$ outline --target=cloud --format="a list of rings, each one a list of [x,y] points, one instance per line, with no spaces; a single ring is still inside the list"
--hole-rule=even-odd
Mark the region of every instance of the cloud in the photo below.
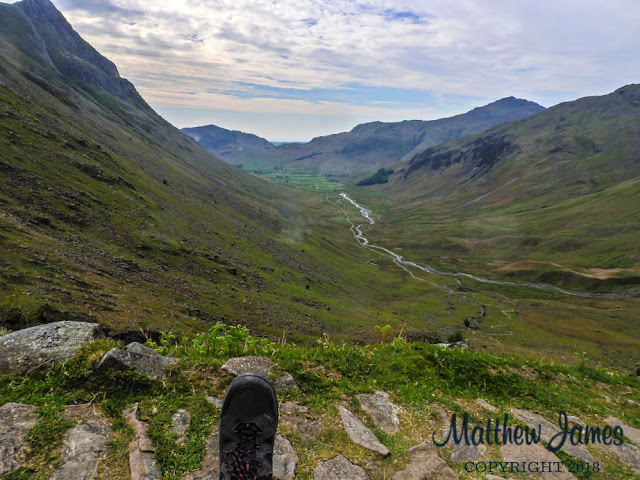
[[[116,63],[122,75],[129,78],[153,106],[179,104],[179,95],[166,92],[190,92],[185,102],[198,101],[211,110],[221,101],[226,109],[246,112],[249,105],[268,105],[276,113],[317,111],[320,104],[336,112],[377,105],[370,115],[386,110],[389,116],[406,112],[407,104],[427,118],[451,112],[452,104],[461,109],[480,105],[469,103],[513,95],[548,105],[580,96],[605,93],[640,78],[640,63],[635,59],[640,6],[636,0],[615,0],[604,4],[598,0],[574,0],[529,2],[465,0],[219,0],[53,0],[77,30],[100,51]],[[467,100],[447,104],[454,98]]]

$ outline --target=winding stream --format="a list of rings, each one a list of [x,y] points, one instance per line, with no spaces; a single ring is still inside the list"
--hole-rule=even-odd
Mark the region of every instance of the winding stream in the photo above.
[[[551,291],[570,296],[590,298],[608,298],[617,299],[633,297],[639,293],[637,290],[631,290],[618,293],[598,293],[569,291],[552,285],[520,282],[512,282],[493,280],[467,273],[461,272],[452,273],[440,271],[428,265],[421,265],[407,260],[402,256],[385,247],[371,244],[362,231],[362,227],[367,224],[356,224],[351,221],[345,211],[345,215],[350,223],[352,232],[357,241],[364,247],[378,252],[384,254],[389,257],[400,267],[409,273],[412,277],[417,278],[411,271],[410,268],[414,268],[432,275],[444,277],[453,278],[457,280],[461,277],[465,277],[486,284],[513,286],[532,289]],[[375,224],[375,220],[371,217],[372,212],[359,204],[343,192],[339,195],[359,210],[361,215],[367,220],[369,225]],[[440,286],[443,288],[448,289],[446,286]]]

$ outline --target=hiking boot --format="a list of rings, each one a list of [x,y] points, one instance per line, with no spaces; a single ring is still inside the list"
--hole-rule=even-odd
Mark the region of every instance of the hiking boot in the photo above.
[[[275,391],[264,375],[253,373],[246,373],[236,377],[227,390],[221,410],[220,423],[220,480],[272,480],[272,472],[273,450],[278,420],[278,408]]]

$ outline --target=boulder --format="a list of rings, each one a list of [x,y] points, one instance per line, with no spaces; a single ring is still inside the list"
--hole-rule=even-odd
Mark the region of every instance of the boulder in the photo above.
[[[22,466],[27,450],[27,442],[26,437],[28,432],[36,426],[37,421],[36,406],[13,403],[8,403],[0,407],[0,476],[1,478],[18,469]]]
[[[133,370],[150,376],[150,377],[162,379],[166,378],[166,370],[177,362],[178,358],[162,356],[157,354],[136,353],[128,351],[115,349],[106,353],[102,359],[98,368],[129,368]]]
[[[275,365],[272,360],[266,357],[250,356],[246,356],[242,357],[235,357],[228,360],[221,368],[225,371],[235,376],[245,373],[253,372],[254,373],[259,373],[268,376],[271,372]]]
[[[145,345],[138,342],[131,342],[126,346],[126,350],[133,353],[141,353],[153,355],[158,355],[158,353],[153,349]]]
[[[360,404],[364,411],[368,413],[379,428],[388,434],[395,434],[399,428],[399,419],[397,415],[399,407],[389,400],[389,395],[385,392],[377,391],[372,394],[363,394],[357,395]]]
[[[369,480],[370,476],[360,467],[352,463],[343,456],[338,454],[337,456],[323,462],[318,465],[314,471],[314,480]]]
[[[67,321],[62,321],[20,330],[0,337],[0,374],[24,375],[39,370],[48,369],[57,364],[63,363],[71,359],[84,343],[96,338],[100,333],[99,324]]]
[[[471,329],[478,329],[479,327],[479,322],[477,318],[472,316],[469,316],[464,322],[465,327]]]

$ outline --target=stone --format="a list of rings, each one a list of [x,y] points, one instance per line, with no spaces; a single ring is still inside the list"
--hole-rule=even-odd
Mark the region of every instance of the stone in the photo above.
[[[191,413],[184,409],[179,409],[172,415],[172,421],[171,432],[177,435],[176,445],[184,445],[186,442],[186,433],[191,423]]]
[[[163,356],[156,354],[136,353],[123,350],[113,349],[105,354],[100,363],[98,368],[129,368],[137,372],[148,375],[153,378],[162,379],[166,378],[166,372],[168,368],[175,364],[178,360],[177,358]]]
[[[147,435],[148,426],[137,418],[138,405],[137,403],[122,412],[126,422],[134,429],[134,439],[129,445],[129,457],[131,480],[157,480],[162,478],[161,471],[155,457],[155,449],[151,441]]]
[[[27,452],[28,447],[26,437],[29,431],[36,426],[37,420],[36,407],[31,405],[27,405],[15,403],[8,403],[0,407],[0,478],[20,468]]]
[[[477,318],[472,316],[471,316],[466,319],[465,318],[464,324],[466,328],[471,329],[479,329],[479,322]]]
[[[501,446],[501,454],[506,462],[526,463],[533,462],[537,464],[544,462],[550,462],[552,472],[540,472],[539,475],[544,480],[577,480],[575,476],[568,472],[566,468],[558,457],[547,449],[539,444],[524,445],[518,445],[514,443],[509,443]],[[556,467],[559,467],[559,471],[556,471]]]
[[[343,456],[339,454],[331,459],[324,461],[317,466],[314,471],[314,480],[369,480],[370,477],[363,468],[352,463]]]
[[[618,456],[621,461],[629,465],[636,473],[640,474],[640,449],[634,445],[628,443],[624,443],[621,445],[610,445],[600,444],[600,446],[606,448]]]
[[[585,422],[583,420],[576,416],[572,415],[567,415],[567,420],[571,423],[575,425],[577,425],[584,428],[587,426]]]
[[[452,445],[454,450],[451,455],[451,460],[455,462],[472,462],[478,460],[486,455],[487,449],[484,444],[474,445],[475,444],[468,445],[464,442],[460,442],[460,443]]]
[[[65,435],[60,468],[53,473],[52,480],[94,480],[97,474],[99,461],[106,456],[110,434],[110,429],[107,424],[94,420],[90,420],[85,423],[81,423],[68,430]]]
[[[223,404],[223,400],[213,396],[207,396],[206,398],[208,402],[215,406],[216,408],[221,409]]]
[[[385,457],[389,456],[390,452],[386,446],[382,444],[378,438],[375,435],[358,417],[343,406],[338,406],[341,416],[343,424],[347,433],[353,442],[379,454]]]
[[[498,408],[490,404],[486,401],[483,399],[478,398],[474,402],[483,408],[493,413],[498,412]]]
[[[219,472],[219,433],[217,425],[214,429],[207,442],[205,455],[202,467],[199,469],[191,472],[182,478],[182,480],[218,480]]]
[[[437,343],[433,345],[443,348],[450,349],[460,348],[458,349],[466,349],[469,347],[465,344],[459,343]]]
[[[228,360],[221,368],[228,373],[236,376],[245,373],[253,372],[262,374],[266,376],[270,375],[275,365],[272,360],[266,357],[250,356],[245,356],[243,357],[235,357]]]
[[[427,443],[424,443],[409,449],[410,462],[405,469],[397,472],[393,475],[392,480],[421,480],[425,479],[434,480],[460,480],[457,475],[438,455],[435,449]]]
[[[289,373],[285,373],[285,374],[278,378],[275,382],[275,391],[288,390],[299,390],[299,387],[296,382],[293,376]]]
[[[638,445],[640,445],[640,429],[630,426],[626,424],[616,417],[611,416],[604,419],[608,424],[614,427],[618,426],[622,428],[624,436],[628,438],[633,442]]]
[[[308,441],[317,438],[322,430],[322,423],[319,421],[308,417],[304,415],[293,415],[283,414],[280,418],[281,423],[288,426],[303,439]]]
[[[152,355],[158,355],[158,353],[152,348],[142,344],[138,342],[131,342],[126,346],[126,350],[133,353],[142,353]]]
[[[291,402],[284,402],[279,405],[279,410],[281,414],[292,414],[307,413],[308,411],[308,407],[299,405],[297,403]]]
[[[299,461],[299,457],[288,440],[284,437],[280,435],[276,435],[274,446],[273,467],[273,477],[280,480],[294,480],[296,467]]]
[[[521,409],[513,409],[512,412],[515,417],[540,434],[541,439],[548,443],[556,434],[561,432],[559,425],[551,423],[547,419],[536,413]],[[577,459],[586,462],[593,462],[596,460],[583,444],[574,445],[566,440],[562,446],[561,450]]]
[[[0,374],[25,375],[35,371],[49,369],[57,364],[63,363],[71,359],[83,344],[97,337],[101,331],[98,324],[80,322],[62,321],[20,330],[0,337]]]
[[[640,407],[640,402],[636,402],[636,401],[630,399],[626,399],[627,403],[630,403],[628,404]]]
[[[398,431],[400,422],[397,413],[400,408],[389,400],[389,395],[385,392],[377,391],[372,394],[363,394],[357,395],[360,404],[364,411],[368,413],[379,428],[388,434],[394,434]]]

